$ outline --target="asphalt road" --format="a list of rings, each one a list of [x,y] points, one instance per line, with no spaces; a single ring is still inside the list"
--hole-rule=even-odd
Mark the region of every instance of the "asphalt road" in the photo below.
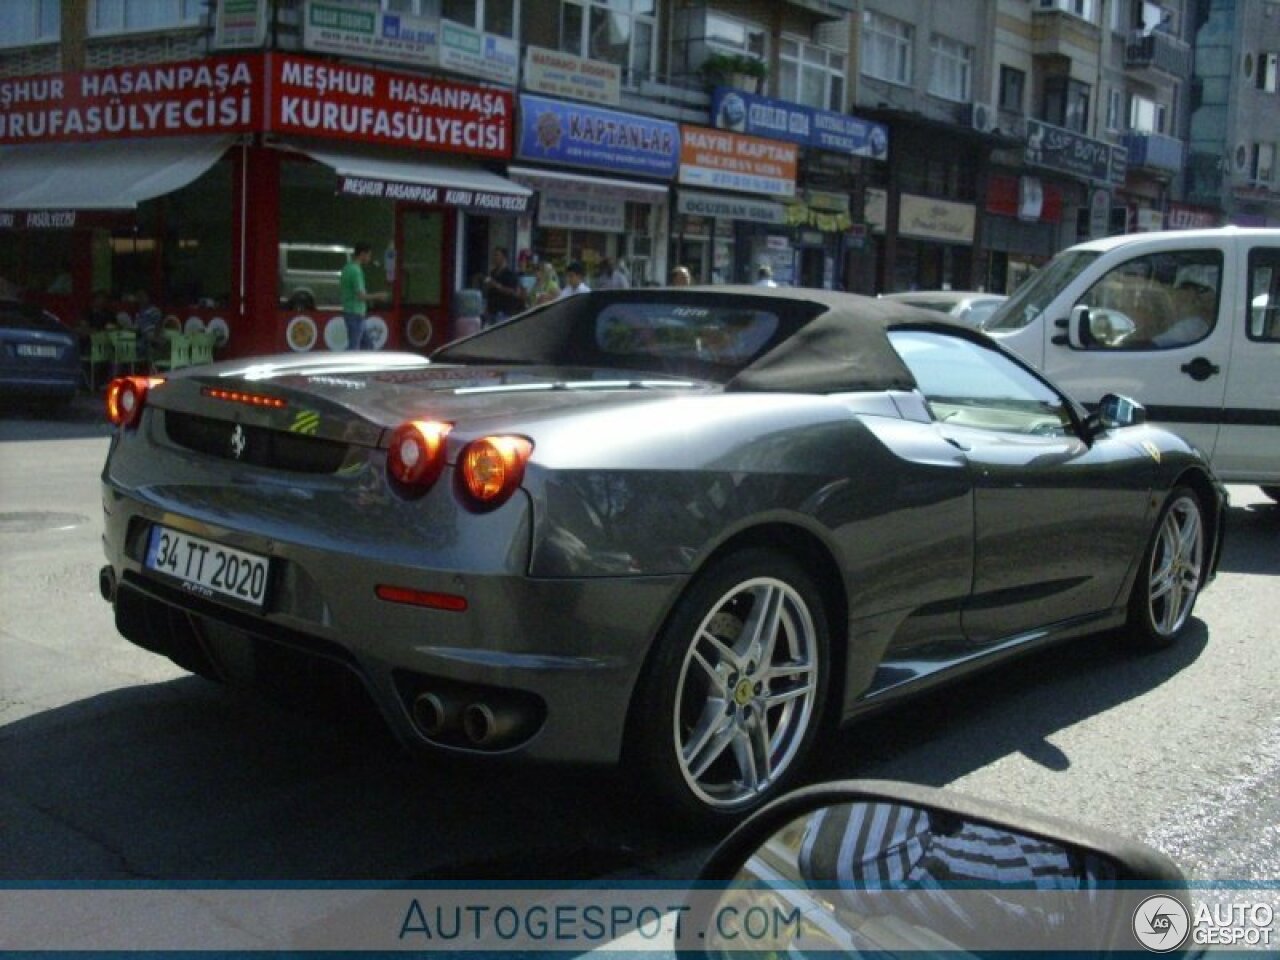
[[[0,882],[132,880],[298,880],[521,879],[563,881],[592,877],[679,879],[691,877],[713,838],[678,837],[647,817],[625,780],[608,771],[475,766],[406,757],[364,716],[303,703],[285,707],[226,692],[120,639],[95,584],[101,560],[99,474],[109,430],[83,410],[56,421],[8,413],[0,417],[0,796]],[[1280,510],[1253,488],[1234,487],[1223,573],[1201,599],[1189,638],[1169,652],[1133,657],[1108,635],[1047,651],[864,722],[837,735],[819,764],[823,778],[866,776],[946,785],[1154,841],[1196,878],[1280,881],[1280,588]]]

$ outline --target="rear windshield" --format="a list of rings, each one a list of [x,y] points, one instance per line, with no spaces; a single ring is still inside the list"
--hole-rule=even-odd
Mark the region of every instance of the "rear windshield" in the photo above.
[[[587,366],[724,382],[805,325],[824,309],[820,304],[705,292],[679,292],[668,290],[636,290],[568,297],[437,351],[432,358],[440,362]]]

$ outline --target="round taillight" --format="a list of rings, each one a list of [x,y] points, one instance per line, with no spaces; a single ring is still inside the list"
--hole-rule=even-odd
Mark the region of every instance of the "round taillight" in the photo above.
[[[460,459],[460,474],[462,485],[472,505],[484,509],[496,507],[507,499],[521,483],[525,466],[534,447],[530,440],[518,436],[492,436],[473,441],[466,447]]]
[[[395,429],[390,439],[388,454],[388,473],[398,482],[409,487],[424,488],[431,485],[439,475],[443,467],[445,458],[444,439],[451,428],[450,424],[431,421],[414,420],[405,422]]]
[[[162,377],[125,376],[114,379],[108,387],[106,398],[106,410],[108,419],[113,425],[128,428],[135,426],[140,419],[148,391],[152,388],[164,382]]]

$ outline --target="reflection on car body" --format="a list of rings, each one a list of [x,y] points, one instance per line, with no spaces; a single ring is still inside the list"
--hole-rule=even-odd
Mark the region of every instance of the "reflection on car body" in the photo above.
[[[1135,644],[1166,645],[1180,634],[1217,561],[1224,494],[1199,455],[1173,435],[1141,423],[1141,409],[1115,400],[1093,417],[977,330],[888,301],[811,290],[676,288],[598,292],[554,302],[421,358],[398,354],[261,358],[186,371],[165,381],[118,380],[108,398],[118,429],[104,473],[107,565],[101,579],[124,636],[215,679],[252,682],[293,660],[356,679],[405,743],[456,753],[627,765],[666,806],[693,816],[738,817],[785,787],[810,755],[818,728],[1042,643],[1121,625]],[[238,576],[230,589],[182,557],[158,563],[159,537],[186,550],[204,547]]]

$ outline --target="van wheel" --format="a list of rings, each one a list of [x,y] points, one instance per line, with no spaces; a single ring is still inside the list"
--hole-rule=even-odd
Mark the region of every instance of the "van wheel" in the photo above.
[[[1148,649],[1164,648],[1172,644],[1189,620],[1205,575],[1205,528],[1203,510],[1195,492],[1186,486],[1173,489],[1163,508],[1133,587],[1129,607],[1129,635],[1137,646]]]
[[[1273,500],[1273,501],[1280,502],[1280,486],[1263,486],[1261,488],[1263,493]]]

